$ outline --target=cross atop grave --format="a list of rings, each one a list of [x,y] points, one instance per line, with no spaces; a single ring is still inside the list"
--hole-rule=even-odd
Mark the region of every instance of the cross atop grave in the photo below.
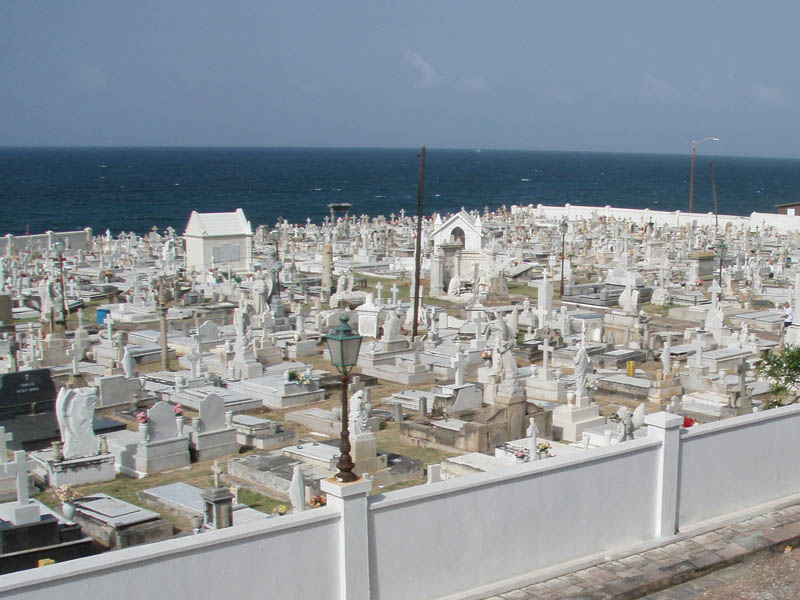
[[[713,282],[709,289],[710,294],[711,292],[712,302],[712,306],[716,307],[718,303],[718,297],[722,290],[718,281],[715,278]]]
[[[467,363],[463,354],[459,350],[451,360],[451,364],[455,371],[454,375],[455,379],[454,383],[456,386],[460,386],[464,384],[464,368]]]
[[[218,488],[221,487],[220,475],[225,471],[220,464],[218,460],[215,460],[211,468],[213,474],[214,480],[214,487]]]
[[[191,368],[191,377],[196,378],[200,377],[200,373],[199,364],[201,360],[201,355],[197,351],[196,346],[191,353],[188,358]]]
[[[6,463],[8,459],[7,450],[7,442],[10,442],[13,438],[13,433],[6,433],[4,427],[0,425],[0,463]]]
[[[392,296],[392,304],[396,306],[397,302],[399,290],[396,284],[397,283],[393,283],[391,288],[390,289]]]
[[[473,263],[473,303],[476,304],[478,303],[479,295],[479,267],[478,263]]]
[[[542,368],[540,372],[541,376],[541,379],[547,379],[549,358],[549,354],[552,353],[552,349],[549,344],[549,338],[545,338],[542,344],[540,344],[538,348],[542,350],[543,358],[543,363]]]
[[[16,479],[16,487],[18,503],[24,505],[30,503],[28,481],[28,471],[33,468],[35,462],[26,460],[26,452],[22,450],[14,451],[14,460],[0,464],[0,474],[7,476],[14,476]]]
[[[379,307],[382,303],[382,292],[384,288],[384,287],[381,281],[378,281],[375,286],[375,287],[377,294],[377,298],[375,304]]]
[[[71,346],[71,351],[66,352],[67,356],[71,358],[72,368],[72,375],[79,375],[78,361],[79,362],[80,351],[75,342]]]
[[[702,360],[703,346],[701,337],[698,333],[695,338],[695,367],[702,367]]]
[[[83,309],[81,308],[77,310],[78,320],[78,325],[77,330],[82,330],[83,328]]]
[[[110,314],[105,317],[103,322],[107,328],[107,337],[110,343],[113,339],[113,319]]]

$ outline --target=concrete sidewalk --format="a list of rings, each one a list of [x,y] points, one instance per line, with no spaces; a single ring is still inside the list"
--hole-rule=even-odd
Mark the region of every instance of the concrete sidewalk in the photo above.
[[[640,598],[652,592],[664,589],[701,576],[740,561],[748,556],[767,549],[783,550],[786,545],[795,546],[800,540],[800,503],[747,519],[692,537],[687,538],[640,553],[599,563],[587,568],[487,598],[486,600],[553,600],[567,598],[578,600],[614,599],[619,600]]]

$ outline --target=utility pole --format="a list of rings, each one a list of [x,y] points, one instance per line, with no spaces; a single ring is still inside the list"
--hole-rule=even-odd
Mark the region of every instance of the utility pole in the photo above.
[[[714,171],[713,165],[713,161],[710,161],[711,176],[714,206],[715,218],[715,231],[719,232],[718,231],[718,208],[716,191]]]
[[[420,153],[420,168],[418,186],[418,205],[415,258],[415,269],[413,297],[413,312],[412,341],[416,341],[418,330],[419,296],[421,261],[421,243],[423,212],[424,165],[426,148],[422,145]]]

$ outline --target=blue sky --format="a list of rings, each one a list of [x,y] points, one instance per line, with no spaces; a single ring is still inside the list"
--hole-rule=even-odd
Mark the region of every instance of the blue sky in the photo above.
[[[482,148],[688,153],[692,140],[714,135],[722,140],[699,147],[704,154],[799,157],[797,38],[800,4],[787,2],[491,2],[455,1],[253,2],[193,0],[118,2],[84,0],[80,2],[7,0],[0,5],[0,145],[339,146]]]

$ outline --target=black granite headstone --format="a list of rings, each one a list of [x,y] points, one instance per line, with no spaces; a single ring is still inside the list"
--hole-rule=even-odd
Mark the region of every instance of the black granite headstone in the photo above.
[[[35,412],[53,411],[57,395],[57,391],[49,369],[40,369],[4,374],[0,377],[0,420],[23,414],[31,414]]]

